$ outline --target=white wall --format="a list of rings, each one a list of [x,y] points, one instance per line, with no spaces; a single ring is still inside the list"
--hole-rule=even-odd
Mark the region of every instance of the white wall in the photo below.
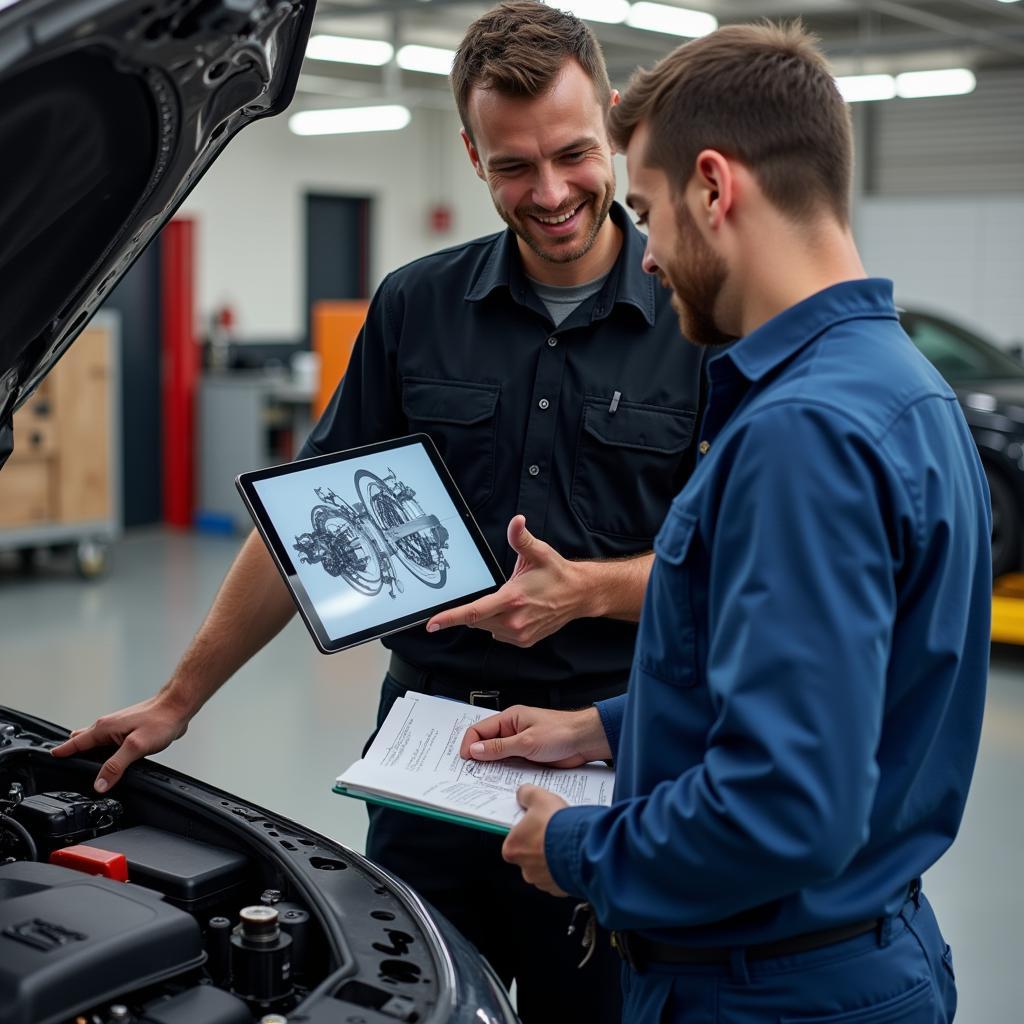
[[[238,336],[247,341],[299,339],[305,328],[305,194],[309,192],[372,197],[370,286],[372,292],[386,273],[424,254],[502,229],[485,185],[474,174],[459,136],[459,120],[453,111],[419,109],[403,131],[357,135],[298,137],[287,129],[287,114],[250,125],[233,140],[179,211],[197,221],[197,308],[203,325],[209,313],[223,302],[232,303],[239,317]],[[440,235],[429,230],[428,210],[440,201],[454,209],[452,230]],[[625,160],[616,157],[619,199],[625,195]]]
[[[416,110],[411,124],[402,131],[358,135],[298,137],[287,130],[287,115],[258,122],[243,130],[230,144],[179,211],[197,221],[197,308],[203,318],[219,303],[230,302],[239,314],[238,335],[247,340],[298,338],[303,332],[305,291],[304,195],[307,191],[371,197],[371,289],[390,270],[431,251],[497,230],[501,225],[484,186],[474,175],[459,138],[457,117],[444,111]],[[441,235],[428,231],[428,210],[441,200],[455,209],[452,231]]]
[[[1024,195],[1012,195],[976,197],[952,196],[921,199],[884,197],[861,197],[854,206],[855,232],[868,273],[894,279],[897,301],[902,305],[923,307],[964,322],[1002,344],[1024,340]]]
[[[198,221],[197,307],[203,316],[222,301],[232,302],[240,316],[239,335],[246,340],[297,339],[303,333],[305,285],[304,193],[311,191],[373,197],[370,289],[390,270],[431,251],[501,228],[485,186],[474,175],[463,149],[454,112],[424,109],[414,111],[412,123],[401,132],[302,138],[289,133],[285,115],[251,125],[232,142],[181,210]],[[1024,194],[856,197],[854,210],[856,234],[869,272],[895,279],[899,302],[923,306],[972,324],[1002,343],[1024,338]],[[428,210],[441,200],[454,209],[453,229],[442,236],[429,231]],[[624,160],[616,158],[619,199],[626,190]]]
[[[959,320],[1003,344],[1024,339],[1024,70],[1010,68],[979,70],[977,90],[971,95],[854,105],[856,148],[859,155],[858,188],[871,192],[854,200],[854,227],[868,272],[894,278],[898,303],[928,308]]]

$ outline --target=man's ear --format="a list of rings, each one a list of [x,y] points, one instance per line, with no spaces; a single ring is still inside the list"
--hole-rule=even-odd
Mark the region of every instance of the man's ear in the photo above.
[[[473,142],[465,128],[460,129],[460,135],[466,149],[469,158],[476,174],[482,180],[486,180],[484,171],[479,154]]]
[[[610,110],[621,102],[621,95],[618,89],[613,89],[610,96],[609,107],[605,119],[605,134],[608,146],[613,155],[619,153],[625,154],[625,150],[620,150],[611,140],[608,130],[607,118]]]
[[[736,195],[736,180],[730,161],[718,150],[706,149],[700,152],[696,158],[693,182],[698,198],[698,207],[706,225],[712,229],[719,229],[732,208]]]

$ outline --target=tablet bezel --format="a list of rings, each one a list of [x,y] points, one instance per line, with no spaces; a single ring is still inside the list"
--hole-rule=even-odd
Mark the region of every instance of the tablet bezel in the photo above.
[[[505,581],[505,576],[469,508],[429,435],[418,433],[399,438],[240,474],[235,479],[236,486],[318,649],[325,654],[336,653],[401,631],[425,622],[438,613],[470,602],[498,590]],[[418,444],[424,448],[438,477],[446,490],[494,581],[492,586],[449,600],[400,618],[388,620],[368,629],[331,639],[309,598],[286,547],[269,516],[254,485],[261,481],[410,446]]]

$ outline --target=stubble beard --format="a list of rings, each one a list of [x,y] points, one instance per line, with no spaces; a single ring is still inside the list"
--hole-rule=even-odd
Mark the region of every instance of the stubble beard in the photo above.
[[[736,337],[721,330],[715,322],[713,312],[727,277],[728,269],[724,259],[716,253],[701,235],[692,214],[681,203],[677,211],[677,241],[671,265],[664,268],[662,280],[672,291],[672,305],[677,314],[682,333],[690,341],[702,347],[718,347],[735,341]]]
[[[540,259],[553,264],[564,264],[576,261],[587,255],[595,244],[614,200],[615,183],[613,177],[607,184],[602,195],[594,194],[578,198],[565,209],[572,209],[582,202],[594,209],[599,197],[601,204],[583,240],[576,247],[563,251],[551,251],[550,246],[561,244],[546,242],[533,236],[529,229],[529,215],[538,213],[535,209],[526,210],[510,213],[501,207],[492,194],[492,201],[500,217],[519,239],[523,241]],[[555,214],[544,213],[549,216]]]

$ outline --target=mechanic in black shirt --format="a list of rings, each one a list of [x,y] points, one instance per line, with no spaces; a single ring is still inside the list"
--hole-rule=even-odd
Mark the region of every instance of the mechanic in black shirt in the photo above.
[[[377,723],[408,688],[503,708],[516,703],[572,710],[625,690],[654,534],[692,465],[690,451],[699,401],[701,352],[681,338],[669,293],[641,269],[645,240],[613,199],[615,181],[604,122],[613,94],[598,43],[579,19],[530,0],[495,7],[470,26],[454,63],[452,81],[469,157],[510,230],[424,257],[387,276],[374,297],[347,373],[299,457],[330,452],[419,431],[431,435],[510,579],[500,592],[383,641],[392,652]],[[516,978],[523,1021],[618,1021],[619,967],[604,943],[582,971],[580,945],[566,937],[573,907],[523,884],[518,869],[502,861],[500,837],[373,807],[366,853],[415,887],[483,951],[506,985]],[[54,751],[59,756],[110,743],[121,745],[100,771],[96,788],[104,792],[134,760],[172,743],[215,690],[282,628],[294,612],[290,595],[256,533],[247,540],[199,633],[169,682],[154,698],[99,720]]]

